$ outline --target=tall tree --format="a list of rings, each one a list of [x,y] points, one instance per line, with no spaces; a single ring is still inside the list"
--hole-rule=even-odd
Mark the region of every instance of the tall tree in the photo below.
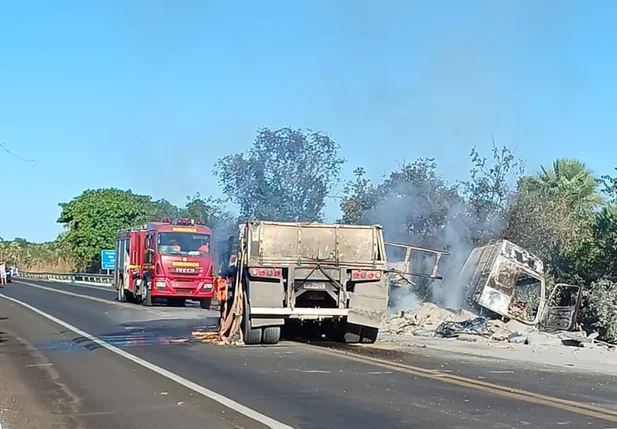
[[[135,194],[129,190],[127,191],[112,188],[112,189],[87,190],[69,202],[59,204],[62,209],[58,222],[64,224],[67,229],[64,241],[70,245],[77,264],[76,268],[80,270],[97,267],[100,260],[100,250],[115,248],[115,237],[118,230],[123,228],[140,225],[151,219],[156,210],[149,196]]]
[[[401,165],[399,169],[394,171],[380,183],[375,185],[365,178],[363,169],[356,169],[356,179],[345,187],[341,208],[343,212],[343,221],[347,223],[378,223],[383,225],[385,233],[390,240],[426,244],[444,228],[450,218],[459,213],[461,200],[455,187],[447,184],[444,178],[438,174],[434,159],[422,159]]]
[[[186,216],[185,210],[184,210],[174,205],[165,199],[161,199],[153,202],[153,214],[150,220],[155,221],[160,221],[164,219],[169,217],[174,218],[181,218]]]
[[[339,145],[332,139],[323,133],[286,128],[275,130],[265,128],[258,131],[257,137],[248,153],[230,155],[220,159],[216,164],[216,170],[222,190],[228,199],[239,206],[241,219],[254,218],[266,220],[295,221],[316,221],[321,219],[326,197],[339,179],[344,159],[339,156]]]
[[[597,206],[603,203],[604,199],[599,191],[600,181],[595,177],[593,173],[583,162],[576,159],[566,158],[561,158],[554,161],[552,167],[541,166],[541,173],[528,178],[527,186],[545,196],[551,196],[558,195],[570,199],[573,207],[583,215],[590,215]]]
[[[517,183],[524,171],[524,165],[521,160],[517,159],[512,151],[505,146],[498,148],[493,140],[492,162],[481,156],[477,150],[473,148],[470,155],[473,167],[470,171],[470,180],[461,182],[461,190],[466,202],[466,208],[469,218],[469,223],[475,242],[485,242],[500,235],[503,230],[509,210],[515,195]]]

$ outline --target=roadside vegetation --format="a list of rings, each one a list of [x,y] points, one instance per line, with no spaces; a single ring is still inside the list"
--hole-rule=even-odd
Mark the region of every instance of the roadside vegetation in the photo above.
[[[169,216],[195,218],[209,225],[224,239],[239,220],[250,218],[290,221],[322,221],[327,199],[338,198],[342,212],[341,223],[381,223],[388,239],[446,249],[463,258],[471,247],[499,238],[506,238],[528,249],[543,259],[549,281],[579,284],[585,287],[585,300],[580,319],[586,329],[599,331],[605,341],[617,342],[617,177],[595,175],[581,159],[556,159],[551,165],[526,167],[508,148],[493,143],[493,153],[482,155],[472,148],[470,153],[471,169],[467,181],[449,183],[439,171],[437,160],[424,158],[400,164],[380,180],[368,180],[362,166],[354,166],[354,179],[348,183],[340,183],[346,162],[340,155],[340,146],[325,133],[286,128],[275,130],[265,128],[258,131],[255,140],[246,153],[232,154],[218,160],[215,167],[225,201],[193,194],[182,207],[128,190],[112,189],[86,190],[69,202],[59,203],[62,211],[58,220],[66,229],[54,242],[37,244],[21,239],[0,242],[0,258],[17,264],[21,270],[56,272],[79,271],[97,271],[100,266],[100,249],[114,247],[116,230]],[[234,203],[238,214],[224,210],[225,202]]]

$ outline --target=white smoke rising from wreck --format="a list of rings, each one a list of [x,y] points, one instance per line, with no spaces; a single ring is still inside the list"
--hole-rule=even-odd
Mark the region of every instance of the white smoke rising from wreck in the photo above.
[[[472,238],[477,222],[469,213],[464,202],[455,196],[452,203],[445,201],[435,206],[431,198],[438,198],[429,185],[420,186],[403,183],[404,189],[395,189],[379,202],[377,207],[367,213],[363,220],[367,223],[377,223],[383,225],[385,240],[449,251],[450,255],[442,257],[439,268],[439,273],[444,279],[432,281],[424,287],[417,287],[424,281],[419,277],[411,277],[416,286],[410,287],[394,288],[391,297],[391,311],[399,311],[403,309],[413,309],[419,307],[424,300],[430,301],[442,307],[458,310],[464,307],[464,285],[460,284],[459,274],[469,254],[474,246]],[[433,267],[433,258],[418,259],[414,265],[412,260],[412,272],[429,273]],[[431,220],[438,220],[433,228],[429,227],[421,228]]]

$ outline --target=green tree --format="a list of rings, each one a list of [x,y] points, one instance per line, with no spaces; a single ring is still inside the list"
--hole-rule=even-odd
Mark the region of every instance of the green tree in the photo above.
[[[474,147],[470,154],[473,166],[470,171],[470,180],[461,182],[461,192],[464,198],[468,219],[474,242],[484,242],[498,237],[502,232],[512,203],[516,193],[516,185],[524,170],[524,164],[516,158],[513,152],[505,146],[497,147],[493,140],[492,162],[481,156]]]
[[[363,167],[358,167],[353,172],[355,180],[348,182],[343,189],[343,196],[341,200],[340,207],[343,214],[341,222],[347,224],[357,224],[362,223],[367,213],[371,210],[375,208],[379,201],[377,197],[377,192],[370,180],[365,177],[365,171]]]
[[[617,282],[617,205],[611,204],[604,207],[596,214],[593,233],[593,239],[595,247],[595,269],[592,271],[596,278],[603,278],[611,280],[613,282]]]
[[[268,220],[293,221],[315,221],[320,220],[326,197],[338,181],[344,161],[339,155],[339,146],[334,140],[320,132],[305,131],[288,128],[273,130],[265,128],[258,131],[256,139],[247,153],[229,155],[216,162],[216,169],[222,189],[228,200],[238,205],[241,219],[250,218]]]
[[[572,194],[568,192],[560,193],[547,193],[537,188],[536,177],[522,177],[519,183],[519,192],[508,214],[504,237],[526,248],[541,258],[545,263],[547,273],[555,279],[561,281],[581,282],[587,277],[594,262],[595,248],[593,242],[593,233],[594,217],[585,215],[579,210],[580,206],[573,204]]]
[[[152,217],[148,220],[155,221],[161,221],[166,218],[181,218],[186,216],[185,210],[182,209],[174,205],[165,199],[161,199],[153,202],[153,212]]]
[[[550,196],[559,195],[569,198],[573,207],[583,215],[590,215],[596,207],[605,201],[599,191],[600,180],[593,176],[593,172],[581,161],[575,159],[565,158],[561,158],[554,161],[552,168],[542,166],[541,171],[538,175],[532,176],[527,179],[529,188],[540,193],[542,196]]]
[[[394,171],[379,184],[375,185],[365,178],[363,169],[357,169],[355,181],[348,183],[344,190],[344,195],[341,201],[341,209],[343,213],[343,223],[377,223],[383,225],[387,238],[394,241],[405,241],[428,245],[446,225],[460,210],[461,199],[455,186],[448,185],[444,178],[438,174],[434,159],[421,159],[411,163],[404,163],[399,169]]]
[[[115,248],[115,239],[117,231],[123,228],[140,225],[150,220],[156,212],[156,208],[149,196],[135,194],[129,190],[113,189],[86,190],[79,196],[67,203],[60,203],[62,211],[58,221],[67,228],[64,240],[71,247],[73,256],[75,257],[76,270],[97,269],[100,262],[100,250]]]
[[[211,197],[203,198],[200,193],[196,193],[195,195],[186,197],[186,204],[183,210],[188,218],[190,218],[209,226],[214,227],[218,217],[222,214],[222,210],[220,207],[220,201],[216,200]]]

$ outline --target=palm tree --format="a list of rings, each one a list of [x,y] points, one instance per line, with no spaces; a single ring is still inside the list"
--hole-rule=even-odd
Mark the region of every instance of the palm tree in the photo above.
[[[568,158],[560,158],[553,162],[552,168],[541,166],[541,173],[528,178],[527,184],[531,189],[539,192],[548,197],[555,196],[568,198],[581,215],[586,216],[591,214],[596,207],[604,202],[604,198],[599,191],[599,181],[595,177],[592,171],[582,162],[576,159]]]

